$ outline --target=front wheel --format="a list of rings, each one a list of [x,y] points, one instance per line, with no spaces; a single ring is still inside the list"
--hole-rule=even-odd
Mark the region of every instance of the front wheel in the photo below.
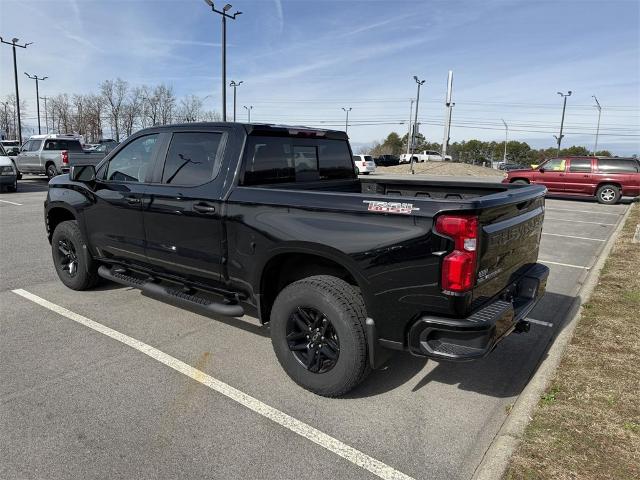
[[[612,185],[603,185],[597,190],[596,194],[596,198],[599,203],[604,204],[614,204],[618,202],[621,197],[621,193],[619,187]]]
[[[529,183],[527,180],[521,179],[517,179],[513,181],[510,183],[516,184],[525,185]]]
[[[51,248],[54,265],[59,278],[67,287],[76,290],[86,290],[96,285],[99,279],[97,272],[98,267],[93,261],[89,253],[81,232],[76,221],[64,221],[57,225],[52,236]]]
[[[366,315],[362,297],[358,289],[338,278],[324,275],[310,277],[294,282],[283,289],[275,300],[271,313],[270,322],[272,344],[279,362],[291,379],[304,388],[320,395],[332,397],[343,395],[360,383],[370,371],[364,327]]]

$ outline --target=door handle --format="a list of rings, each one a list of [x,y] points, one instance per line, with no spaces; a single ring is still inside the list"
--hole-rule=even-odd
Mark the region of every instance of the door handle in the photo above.
[[[137,204],[141,202],[140,198],[132,196],[129,196],[125,198],[125,199],[128,204]]]
[[[193,205],[193,210],[199,213],[208,214],[214,214],[216,211],[216,207],[213,205],[207,202],[198,202]]]

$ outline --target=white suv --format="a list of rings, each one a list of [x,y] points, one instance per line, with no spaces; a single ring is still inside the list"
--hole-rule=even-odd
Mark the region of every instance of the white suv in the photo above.
[[[370,173],[374,173],[376,169],[376,165],[371,155],[353,155],[354,162],[357,170],[358,175],[362,174],[366,175]]]

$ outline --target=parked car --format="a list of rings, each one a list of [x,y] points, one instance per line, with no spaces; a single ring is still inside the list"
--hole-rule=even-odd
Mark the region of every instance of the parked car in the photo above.
[[[353,155],[354,164],[355,164],[358,175],[359,174],[367,175],[371,173],[374,173],[376,169],[376,165],[371,155]]]
[[[452,157],[448,155],[443,156],[442,154],[436,151],[430,151],[426,150],[421,153],[405,154],[400,155],[400,163],[410,163],[412,158],[414,162],[437,161],[451,161]]]
[[[10,156],[14,156],[18,154],[20,149],[20,144],[18,140],[0,140],[0,143],[4,148],[6,155]]]
[[[340,396],[362,381],[371,368],[379,367],[392,349],[441,360],[469,360],[484,357],[508,334],[528,330],[526,317],[544,293],[549,269],[537,261],[544,211],[545,187],[410,179],[362,179],[356,176],[346,132],[295,127],[232,123],[202,123],[152,127],[135,133],[98,165],[73,166],[69,175],[50,180],[44,215],[55,268],[62,283],[75,291],[93,287],[100,277],[142,290],[144,294],[205,315],[239,317],[247,313],[268,324],[277,360],[294,381],[317,394]]]
[[[376,157],[375,156],[374,161],[376,166],[391,166],[398,165],[400,162],[400,158],[396,155],[380,155]]]
[[[96,164],[106,156],[106,151],[87,152],[83,150],[81,141],[77,136],[54,134],[34,135],[23,145],[19,154],[15,159],[18,170],[22,173],[45,174],[50,179],[57,175],[68,172],[71,165],[78,163],[91,163]]]
[[[4,192],[5,189],[11,192],[16,192],[18,187],[18,172],[12,159],[6,153],[3,146],[0,143],[0,192]]]
[[[640,197],[640,162],[635,158],[602,157],[561,157],[547,160],[535,169],[510,171],[502,183],[539,184],[547,187],[549,194],[559,196],[594,197],[599,202],[605,204],[615,204],[623,197]]]

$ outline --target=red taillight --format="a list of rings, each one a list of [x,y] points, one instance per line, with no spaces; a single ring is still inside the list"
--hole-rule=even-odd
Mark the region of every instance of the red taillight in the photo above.
[[[69,163],[68,152],[69,151],[64,150],[62,151],[61,152],[61,156],[62,164],[68,165],[67,164]]]
[[[437,232],[454,240],[454,250],[444,258],[442,266],[442,288],[447,291],[462,292],[469,290],[474,286],[477,255],[478,219],[474,216],[442,215],[437,219],[435,228]]]

